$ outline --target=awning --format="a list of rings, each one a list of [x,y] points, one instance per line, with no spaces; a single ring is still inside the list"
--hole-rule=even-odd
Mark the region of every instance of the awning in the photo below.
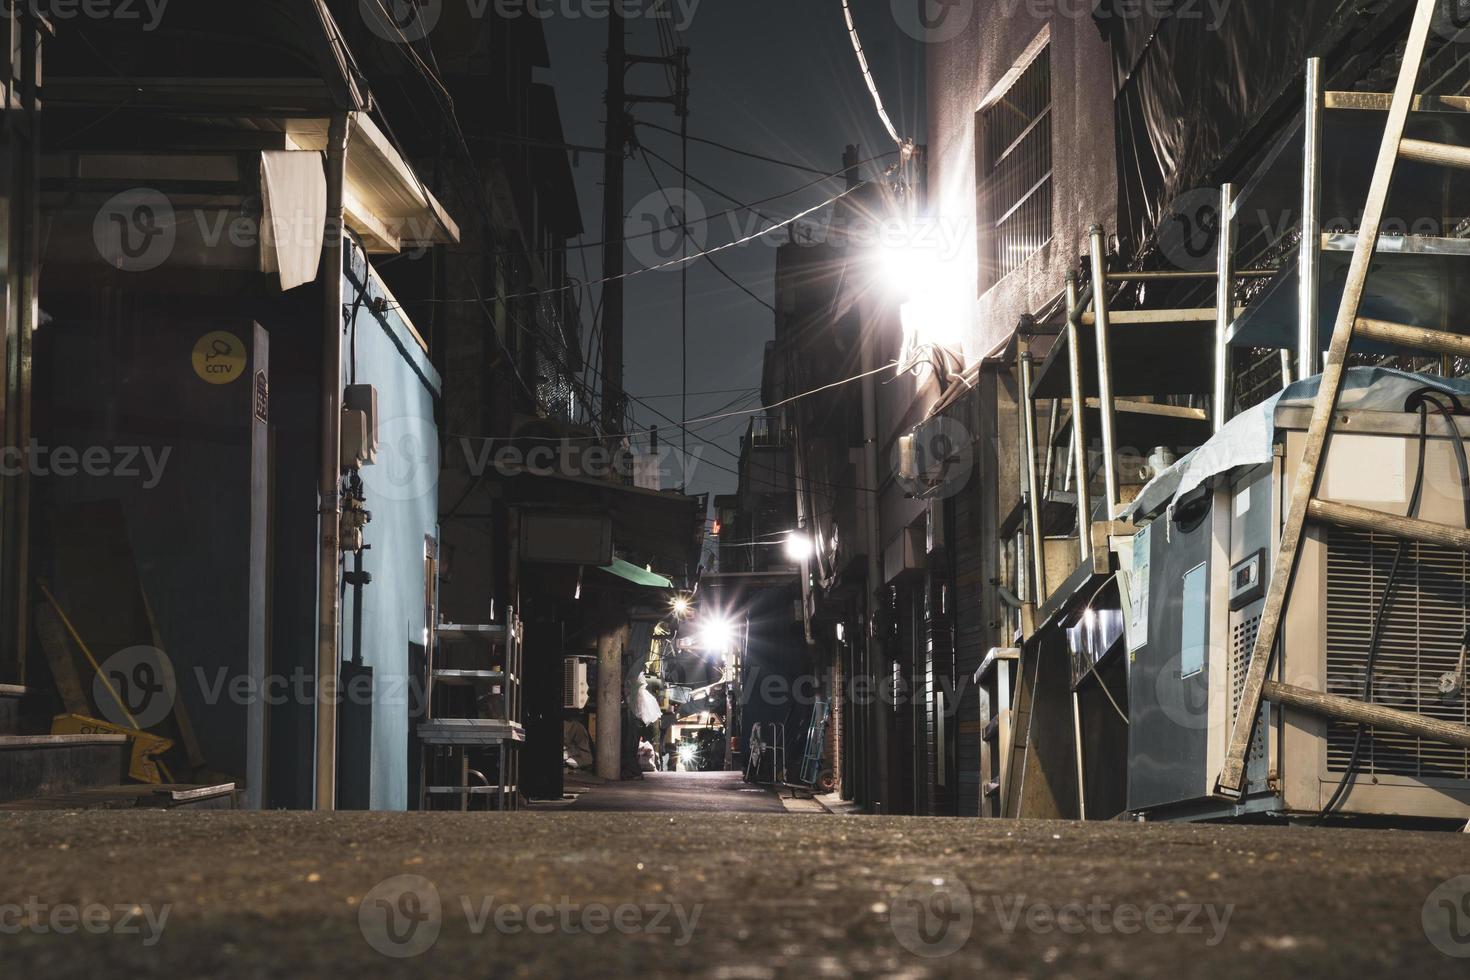
[[[371,254],[395,254],[404,249],[457,243],[461,238],[458,226],[368,114],[356,111],[352,115],[346,161],[345,220],[349,228],[362,237]],[[330,119],[289,119],[283,126],[292,149],[325,151]]]
[[[635,585],[659,589],[670,589],[674,587],[673,582],[667,578],[623,560],[615,558],[611,565],[602,566],[600,570],[619,577]]]
[[[665,491],[653,491],[594,478],[546,474],[540,476],[524,470],[515,474],[505,471],[508,503],[522,507],[581,508],[611,516],[617,548],[683,577],[692,577],[698,565],[703,539],[704,502],[701,498]]]

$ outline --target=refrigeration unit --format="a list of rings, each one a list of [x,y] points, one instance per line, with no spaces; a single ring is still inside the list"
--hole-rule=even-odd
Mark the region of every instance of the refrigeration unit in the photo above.
[[[1354,761],[1356,727],[1264,701],[1248,759],[1246,793],[1233,804],[1213,796],[1255,640],[1294,471],[1304,449],[1310,407],[1278,408],[1275,446],[1271,461],[1227,470],[1190,494],[1135,518],[1143,526],[1133,540],[1126,615],[1130,697],[1128,810],[1149,819],[1206,819],[1262,815],[1302,818],[1320,815],[1351,771],[1350,787],[1331,811],[1337,816],[1470,819],[1470,750],[1389,731],[1367,729]],[[1298,575],[1269,679],[1359,700],[1364,699],[1370,640],[1400,539],[1309,523]],[[1460,724],[1470,724],[1465,657],[1470,556],[1457,550],[1409,541],[1383,621],[1370,696],[1376,704]],[[1403,516],[1408,514],[1421,445],[1417,413],[1339,411],[1318,497]],[[1434,415],[1428,420],[1420,518],[1458,527],[1466,522],[1460,475],[1448,422]],[[1456,418],[1460,431],[1470,438],[1470,419]]]

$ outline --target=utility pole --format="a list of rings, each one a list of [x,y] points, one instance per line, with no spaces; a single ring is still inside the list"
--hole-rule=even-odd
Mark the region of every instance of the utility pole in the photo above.
[[[676,53],[679,60],[679,102],[676,108],[680,121],[681,159],[681,206],[687,219],[688,190],[689,47],[680,47]],[[681,279],[681,422],[686,423],[689,418],[688,407],[688,360],[687,356],[688,300],[688,251],[689,239],[686,220],[681,238],[682,247],[681,254],[686,260],[680,269]],[[680,469],[680,492],[686,492],[688,485],[688,424],[681,425],[682,435]]]
[[[605,436],[614,437],[625,431],[624,356],[623,330],[624,324],[624,156],[627,139],[625,81],[626,55],[624,18],[614,3],[610,11],[607,56],[608,77],[606,95],[606,141],[604,157],[604,181],[602,289],[603,327],[602,354],[602,426]]]

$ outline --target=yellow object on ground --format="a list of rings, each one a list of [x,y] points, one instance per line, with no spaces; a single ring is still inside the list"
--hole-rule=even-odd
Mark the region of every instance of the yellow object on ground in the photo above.
[[[54,717],[52,725],[52,734],[123,734],[131,739],[131,752],[128,776],[141,782],[156,783],[172,782],[172,778],[160,757],[173,747],[173,741],[150,733],[75,714],[65,714]]]

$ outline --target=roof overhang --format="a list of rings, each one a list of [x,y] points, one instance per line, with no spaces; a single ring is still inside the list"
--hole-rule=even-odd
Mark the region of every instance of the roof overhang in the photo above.
[[[370,254],[394,254],[404,249],[456,244],[461,240],[459,227],[367,112],[353,112],[346,161],[345,213],[348,227],[361,237]],[[285,135],[295,149],[325,151],[330,118],[286,120]]]
[[[336,97],[328,84],[316,79],[152,78],[136,86],[117,78],[70,78],[47,79],[48,108],[115,112],[122,105],[130,118],[147,117],[173,122],[195,144],[201,131],[218,132],[219,149],[227,149],[234,133],[250,148],[325,152]],[[392,254],[408,249],[459,243],[460,228],[367,111],[351,111],[346,166],[346,219],[348,228],[361,238],[371,254]],[[167,149],[155,143],[148,152],[161,153]]]

